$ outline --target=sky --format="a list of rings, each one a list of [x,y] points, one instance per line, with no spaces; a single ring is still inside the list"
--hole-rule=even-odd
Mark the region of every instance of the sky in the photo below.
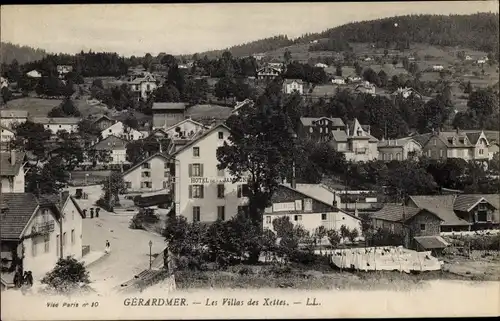
[[[119,4],[97,5],[10,5],[1,7],[1,26],[0,33],[2,41],[39,48],[55,53],[72,53],[91,50],[116,52],[123,56],[138,55],[142,56],[148,52],[155,56],[161,52],[173,54],[188,54],[227,47],[280,34],[293,38],[308,32],[318,32],[350,22],[375,19],[408,14],[467,14],[481,12],[498,12],[498,1],[423,1],[425,2],[309,3],[248,3],[186,4]]]

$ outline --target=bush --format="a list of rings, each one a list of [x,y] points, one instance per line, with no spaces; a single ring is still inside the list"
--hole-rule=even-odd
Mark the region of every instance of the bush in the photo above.
[[[113,212],[114,210],[113,206],[110,206],[110,205],[105,199],[101,198],[96,202],[96,205],[104,209],[108,212]]]
[[[292,272],[292,268],[288,265],[277,265],[275,264],[274,266],[273,264],[269,270],[269,273],[277,277],[281,277],[286,275],[290,275]]]
[[[65,292],[63,293],[71,292],[84,286],[90,284],[89,274],[82,262],[78,262],[75,258],[69,256],[65,259],[59,259],[59,260],[53,270],[47,273],[45,277],[41,281],[42,284],[47,284],[50,289],[54,289],[58,292]]]

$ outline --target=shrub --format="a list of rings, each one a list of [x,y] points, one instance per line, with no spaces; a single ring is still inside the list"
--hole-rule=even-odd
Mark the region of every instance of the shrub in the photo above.
[[[96,205],[104,209],[109,212],[113,212],[114,210],[113,206],[110,205],[105,199],[101,198],[100,197],[96,203]]]
[[[47,284],[50,289],[54,289],[58,292],[65,292],[63,293],[71,292],[82,287],[82,286],[90,284],[89,274],[82,262],[78,262],[75,258],[69,256],[65,259],[59,259],[59,260],[53,270],[47,273],[45,277],[41,281],[42,284]]]

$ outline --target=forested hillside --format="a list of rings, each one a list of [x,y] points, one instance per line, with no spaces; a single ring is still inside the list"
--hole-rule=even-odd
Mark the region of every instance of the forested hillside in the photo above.
[[[0,49],[0,55],[1,63],[5,63],[10,64],[15,58],[19,64],[23,64],[29,62],[40,60],[48,54],[44,50],[32,48],[27,46],[20,46],[15,44],[9,43],[1,42]]]
[[[285,36],[272,37],[227,48],[235,56],[241,56],[264,52],[291,45],[308,43],[314,40],[329,38],[328,42],[314,44],[312,50],[336,51],[349,49],[347,42],[372,43],[379,47],[403,49],[410,49],[412,43],[427,43],[431,45],[448,46],[456,46],[490,52],[498,53],[499,25],[499,13],[479,13],[469,15],[409,15],[366,21],[350,23],[318,33],[310,33],[293,40],[289,39]],[[223,50],[198,53],[202,56],[206,54],[210,56],[222,54]]]

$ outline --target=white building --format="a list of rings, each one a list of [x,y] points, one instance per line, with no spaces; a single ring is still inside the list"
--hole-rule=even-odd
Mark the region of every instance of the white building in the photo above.
[[[136,95],[137,99],[147,99],[152,92],[157,89],[157,83],[155,77],[149,73],[145,73],[144,77],[140,77],[136,78],[129,82],[130,90]]]
[[[73,66],[69,65],[57,65],[57,71],[60,77],[64,77],[67,74],[73,71]]]
[[[478,61],[477,59],[477,64],[485,64],[486,62],[486,60],[484,59],[479,59]]]
[[[331,80],[333,84],[342,85],[346,84],[345,83],[345,81],[343,77],[339,76],[334,76],[332,80]]]
[[[8,143],[14,139],[15,137],[15,133],[13,129],[5,127],[1,125],[0,126],[1,133],[0,138],[0,143]]]
[[[26,73],[27,76],[31,78],[41,78],[42,76],[42,74],[36,70],[31,70],[31,71]]]
[[[245,183],[247,178],[242,178],[240,182],[232,183],[231,177],[227,170],[217,170],[218,161],[216,155],[217,148],[223,145],[230,135],[229,128],[222,123],[213,127],[175,152],[171,155],[175,166],[174,190],[175,210],[176,214],[185,216],[189,221],[212,222],[219,218],[228,220],[239,212],[246,210],[248,187]]]
[[[7,78],[1,77],[0,78],[0,88],[9,87],[9,82]]]
[[[328,67],[329,66],[323,63],[317,63],[313,66],[319,68],[323,68],[323,69]]]
[[[5,110],[0,110],[0,125],[1,125],[8,128],[12,128],[19,124],[26,122],[28,118],[28,112],[23,110],[7,110],[3,109]]]
[[[122,122],[118,121],[109,127],[101,131],[101,135],[103,139],[111,135],[114,136],[119,137],[123,139],[129,140],[129,141],[142,139],[144,135],[139,131],[135,129],[129,127],[123,124]]]
[[[285,79],[283,82],[283,92],[286,94],[291,94],[295,92],[297,92],[302,95],[304,90],[304,85],[302,80],[298,79]]]
[[[136,164],[127,171],[123,173],[123,177],[128,193],[142,193],[155,192],[165,190],[166,192],[170,192],[172,181],[172,174],[173,168],[171,158],[161,153],[157,153],[148,157],[142,161]]]
[[[96,160],[96,164],[117,165],[126,164],[130,163],[126,159],[126,146],[128,141],[118,137],[111,135],[98,142],[94,145],[88,148],[98,153],[105,153],[109,155],[109,157],[106,161],[102,161]],[[89,161],[93,161],[91,158]]]
[[[21,258],[24,271],[32,271],[34,279],[38,280],[54,267],[60,257],[72,256],[77,259],[82,259],[82,222],[83,214],[75,200],[67,194],[60,197],[56,196],[60,201],[54,201],[54,197],[45,196],[38,198],[29,193],[4,193],[0,199],[2,214],[1,234],[2,246],[2,258],[6,258],[6,264],[12,264],[12,251],[17,252],[17,256]],[[2,279],[10,278],[11,284],[13,275],[2,274]]]
[[[12,150],[8,152],[0,152],[0,180],[1,178],[0,187],[1,193],[24,193],[25,189],[25,178],[24,163],[25,153]]]
[[[194,136],[201,131],[207,130],[208,127],[190,118],[184,120],[162,131],[167,134],[168,138],[175,139],[188,139]]]
[[[274,194],[271,201],[272,205],[265,209],[263,221],[263,228],[273,230],[273,221],[278,218],[287,216],[294,225],[300,225],[311,234],[319,227],[322,226],[326,229],[339,231],[342,225],[346,226],[349,230],[356,229],[361,236],[361,219],[358,217],[343,211],[331,204],[305,194],[291,187],[284,185],[280,185]]]
[[[378,158],[378,151],[377,146],[378,140],[370,134],[370,125],[361,125],[357,119],[348,123],[345,131],[343,130],[331,131],[331,138],[330,143],[334,150],[343,153],[348,161],[350,160],[355,162],[364,161],[364,162],[376,159]]]
[[[432,71],[440,71],[444,70],[444,67],[441,65],[433,65],[432,69],[434,70]]]
[[[82,118],[74,117],[33,117],[32,120],[35,123],[42,124],[46,129],[51,131],[54,135],[61,131],[65,131],[69,133],[74,133],[78,132],[78,125]]]

